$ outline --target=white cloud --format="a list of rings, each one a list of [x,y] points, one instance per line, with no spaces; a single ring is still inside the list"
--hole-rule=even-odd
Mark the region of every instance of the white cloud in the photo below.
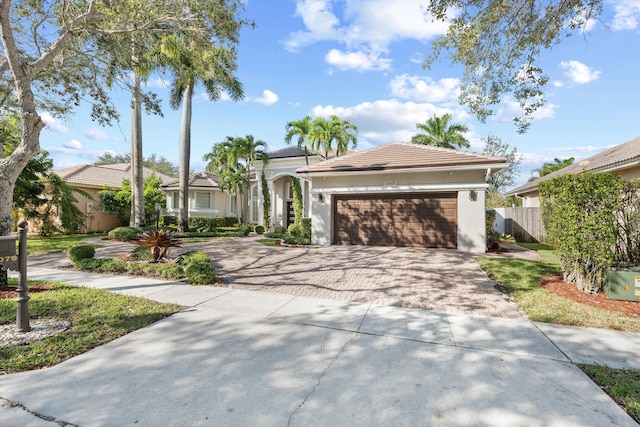
[[[615,3],[614,7],[615,15],[612,24],[612,28],[615,30],[633,30],[639,27],[640,23],[640,2],[637,0],[622,0]]]
[[[71,140],[63,144],[63,147],[73,150],[80,150],[82,149],[82,145],[78,140],[74,139]]]
[[[595,147],[588,145],[590,146],[567,147],[556,147],[545,150],[547,152],[561,153],[574,152],[597,152],[605,150],[607,148],[599,147]],[[564,156],[565,159],[572,156]]]
[[[324,106],[318,105],[312,109],[311,115],[327,118],[334,114],[344,119],[349,120],[361,129],[358,138],[368,140],[372,143],[380,144],[403,141],[408,142],[417,131],[415,125],[425,121],[434,115],[440,116],[446,113],[452,113],[455,121],[461,121],[468,118],[468,114],[462,110],[454,110],[439,107],[433,104],[427,103],[404,102],[393,99],[362,103],[349,107],[335,107],[331,105]]]
[[[426,102],[445,102],[457,100],[460,82],[458,78],[443,78],[437,81],[427,76],[420,76],[404,74],[392,79],[389,85],[392,95],[396,97]]]
[[[564,87],[564,83],[562,81],[556,80],[554,81],[553,82],[553,86],[557,88],[561,88]]]
[[[519,102],[509,99],[504,101],[502,105],[491,119],[494,122],[511,122],[515,117],[519,117],[523,115],[523,110]],[[533,113],[531,117],[535,120],[550,118],[555,117],[555,112],[558,107],[557,105],[551,103],[547,103]]]
[[[601,71],[595,70],[588,66],[578,61],[571,60],[573,61],[562,61],[560,64],[560,68],[564,70],[564,75],[568,77],[573,83],[578,84],[584,84],[593,81],[597,79],[601,73]]]
[[[257,98],[252,101],[258,103],[268,106],[277,103],[279,99],[278,95],[273,92],[269,90],[265,90],[263,91],[263,95],[261,98]]]
[[[367,53],[363,51],[355,52],[350,52],[344,53],[337,49],[331,49],[325,57],[327,63],[334,66],[339,69],[344,71],[349,70],[363,71],[380,70],[387,70],[391,69],[392,60],[388,58],[384,58],[380,57],[380,53]]]
[[[436,36],[444,34],[449,26],[444,22],[435,22],[431,16],[424,11],[424,0],[405,0],[401,2],[390,0],[347,0],[340,16],[335,13],[333,6],[340,3],[330,0],[298,0],[296,7],[296,15],[302,18],[305,29],[290,34],[284,44],[287,50],[295,52],[306,46],[322,41],[336,42],[346,46],[346,51],[332,49],[325,57],[326,61],[342,70],[388,70],[391,65],[391,60],[382,56],[388,52],[388,46],[393,42],[408,39],[426,41]]]
[[[40,114],[42,120],[50,131],[63,134],[68,133],[68,128],[63,125],[60,120],[54,117],[48,112],[44,112]]]
[[[112,139],[107,133],[99,129],[93,128],[91,128],[86,131],[84,135],[88,138],[93,140],[104,141]]]

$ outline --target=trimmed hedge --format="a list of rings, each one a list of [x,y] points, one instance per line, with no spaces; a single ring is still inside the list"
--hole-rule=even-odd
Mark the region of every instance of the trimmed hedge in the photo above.
[[[177,226],[178,224],[178,217],[173,215],[162,215],[160,218],[160,225],[163,226]]]
[[[118,227],[112,230],[108,234],[108,236],[114,239],[126,241],[136,240],[138,237],[143,231],[142,229],[134,227],[128,227],[124,226],[122,227]]]
[[[304,217],[300,219],[301,232],[301,237],[305,238],[310,239],[311,235],[312,225],[311,218],[307,217]]]
[[[80,244],[72,246],[67,252],[67,256],[75,265],[79,261],[85,259],[92,259],[95,255],[95,249],[93,245],[87,244]]]
[[[261,225],[257,225],[254,227],[254,231],[256,234],[260,234],[260,235],[265,233],[265,227]]]
[[[217,275],[215,268],[211,264],[211,260],[204,252],[198,251],[192,251],[182,255],[178,258],[178,262],[172,264],[162,263],[136,262],[131,262],[123,258],[87,258],[81,259],[74,263],[77,269],[102,273],[115,273],[136,275],[160,278],[168,280],[180,280],[186,276],[188,284],[207,284],[213,282]]]
[[[210,261],[198,260],[190,263],[186,266],[185,271],[188,283],[193,284],[208,284],[214,281],[217,274],[215,268],[211,265]]]
[[[565,281],[576,283],[578,289],[590,293],[597,293],[601,291],[607,279],[607,270],[613,262],[627,262],[638,263],[640,259],[640,213],[637,207],[640,202],[640,183],[626,181],[616,174],[583,172],[579,174],[568,174],[540,183],[539,187],[542,204],[542,214],[549,241],[554,247],[562,265]]]
[[[189,228],[194,229],[199,231],[208,232],[216,231],[217,228],[224,227],[232,227],[236,225],[238,221],[236,217],[189,217]]]

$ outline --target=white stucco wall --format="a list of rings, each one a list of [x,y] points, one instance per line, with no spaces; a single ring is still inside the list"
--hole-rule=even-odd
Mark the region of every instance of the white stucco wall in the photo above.
[[[485,191],[481,190],[460,190],[458,193],[458,250],[463,252],[482,253],[486,252],[485,211]]]
[[[312,234],[311,238],[312,244],[324,246],[332,244],[331,239],[333,232],[332,212],[333,210],[333,198],[331,195],[321,194],[311,194],[311,203],[312,209],[311,213],[312,225]]]

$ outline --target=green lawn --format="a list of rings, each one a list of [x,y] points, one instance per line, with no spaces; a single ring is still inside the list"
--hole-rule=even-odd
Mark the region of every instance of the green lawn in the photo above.
[[[29,236],[27,239],[27,253],[31,255],[36,254],[41,254],[66,251],[70,248],[84,239],[92,237],[102,237],[107,235],[103,233],[99,233],[97,234],[84,234],[62,235],[49,236],[45,237],[37,236]]]
[[[185,308],[174,304],[161,304],[146,299],[116,294],[101,290],[66,285],[53,282],[54,290],[30,294],[29,309],[31,319],[42,318],[53,318],[57,320],[67,320],[71,322],[71,328],[57,335],[23,345],[4,347],[0,347],[0,375],[51,366],[157,321]],[[0,324],[15,322],[16,308],[16,301],[12,299],[0,299]]]
[[[551,292],[545,290],[539,285],[539,281],[542,277],[562,273],[557,257],[548,245],[537,246],[540,253],[540,260],[532,261],[516,259],[490,258],[482,258],[478,261],[483,270],[499,284],[508,289],[510,294],[531,320],[557,324],[608,329],[640,333],[640,318],[627,316],[623,314],[580,304],[576,302],[562,298]],[[537,248],[530,245],[526,247]]]
[[[640,423],[640,371],[634,370],[618,370],[610,368],[606,366],[594,364],[580,365],[578,366],[614,400],[634,418],[636,422]]]

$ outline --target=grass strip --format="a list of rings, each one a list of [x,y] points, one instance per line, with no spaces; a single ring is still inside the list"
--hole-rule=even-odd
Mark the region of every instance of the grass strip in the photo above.
[[[507,289],[519,307],[523,309],[530,320],[555,324],[616,330],[636,333],[640,332],[640,318],[632,317],[620,313],[588,306],[566,299],[546,290],[539,285],[540,278],[561,273],[560,265],[553,260],[552,254],[542,252],[540,260],[532,261],[517,259],[493,258],[482,258],[478,260],[480,266],[489,276],[501,286]]]
[[[636,370],[632,370],[614,369],[603,365],[595,364],[580,364],[579,367],[601,388],[637,422],[640,423],[640,371]]]
[[[29,308],[31,319],[42,318],[51,318],[70,321],[72,326],[62,333],[23,345],[0,347],[0,375],[52,366],[70,358],[176,313],[184,308],[178,305],[157,303],[143,298],[114,294],[103,290],[72,286],[59,283],[46,283],[54,286],[52,290],[30,294]],[[15,322],[16,302],[12,299],[0,299],[0,324]]]
[[[27,252],[29,255],[42,254],[67,251],[71,247],[81,242],[82,240],[93,237],[102,237],[107,234],[102,233],[94,234],[57,235],[44,237],[40,236],[29,236],[27,240]],[[99,245],[93,245],[97,247]]]

